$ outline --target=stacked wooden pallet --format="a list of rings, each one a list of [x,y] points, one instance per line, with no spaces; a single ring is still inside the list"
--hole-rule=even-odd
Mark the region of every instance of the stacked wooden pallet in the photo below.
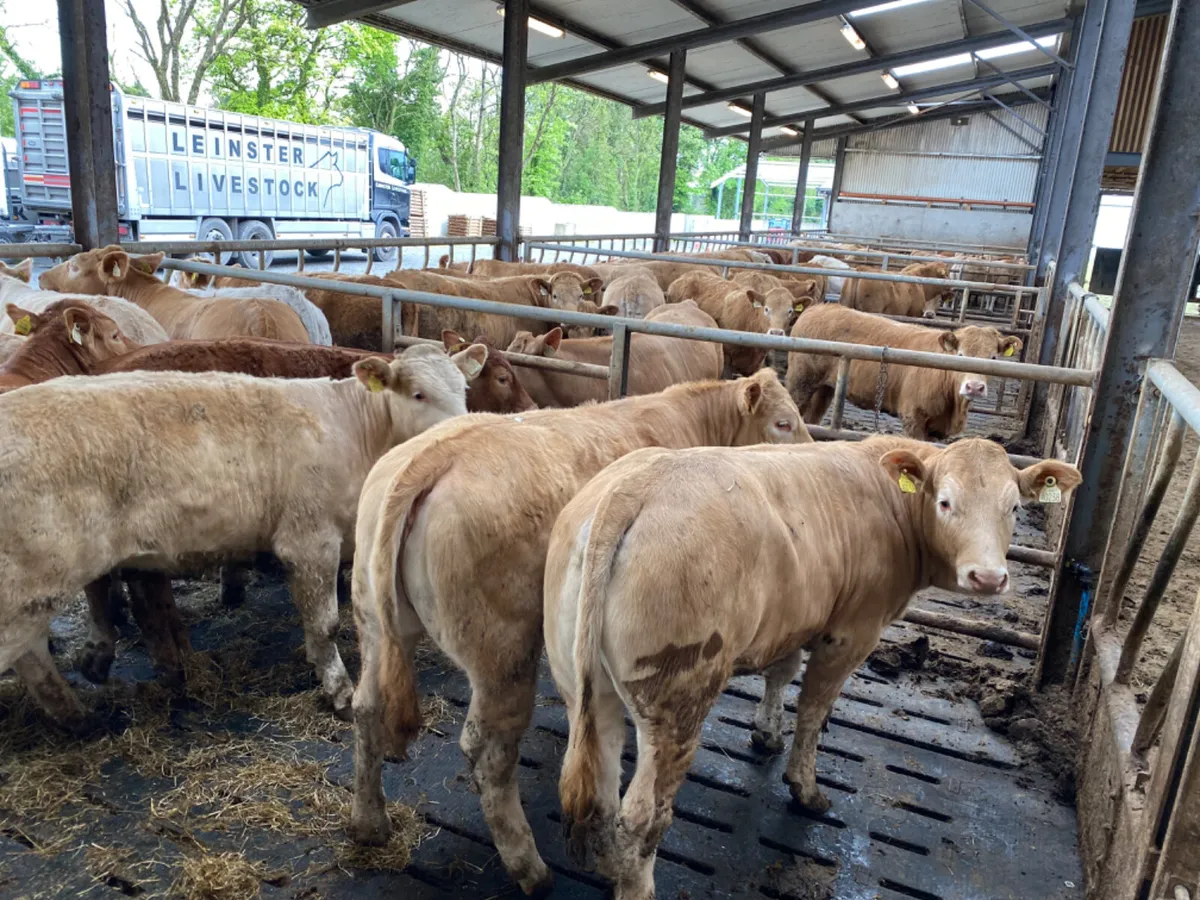
[[[448,236],[455,237],[477,237],[482,235],[482,218],[455,214],[448,217]]]
[[[425,215],[425,192],[420,190],[412,190],[410,194],[410,212],[409,221],[410,237],[428,237],[427,222]]]
[[[481,232],[482,236],[495,236],[497,232],[497,223],[496,219],[489,217],[484,217],[482,221],[482,227]]]

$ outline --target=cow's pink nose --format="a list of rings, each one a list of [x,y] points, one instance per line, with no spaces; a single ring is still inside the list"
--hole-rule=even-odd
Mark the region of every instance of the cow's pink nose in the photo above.
[[[768,330],[768,335],[773,336],[782,336],[785,334],[784,330],[776,328],[772,328]]]
[[[987,393],[987,382],[980,380],[965,380],[962,386],[962,394],[967,397],[978,398],[986,397]]]
[[[1008,585],[1008,573],[1006,569],[973,568],[968,571],[967,576],[969,584],[972,589],[981,593],[1002,593]]]

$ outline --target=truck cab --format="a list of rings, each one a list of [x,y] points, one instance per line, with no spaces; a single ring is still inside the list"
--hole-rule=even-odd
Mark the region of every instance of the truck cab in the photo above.
[[[372,174],[371,214],[376,226],[376,238],[404,236],[409,235],[410,191],[409,187],[415,180],[415,165],[403,143],[388,135],[372,131],[371,138]],[[376,248],[374,254],[377,261],[393,261],[397,255],[397,248]]]

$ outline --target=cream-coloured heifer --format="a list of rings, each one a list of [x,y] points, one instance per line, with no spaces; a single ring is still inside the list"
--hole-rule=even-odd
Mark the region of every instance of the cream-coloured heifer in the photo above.
[[[910,317],[934,318],[941,300],[953,294],[953,289],[935,285],[892,282],[846,277],[840,300],[842,305],[865,312]],[[920,277],[945,279],[949,277],[947,264],[943,263],[915,263],[900,269],[900,274]]]
[[[968,326],[952,331],[900,323],[833,304],[824,304],[797,320],[790,336],[860,344],[987,359],[1015,356],[1023,346],[1020,338],[1002,335],[991,326]],[[987,380],[983,376],[961,372],[889,364],[879,409],[901,418],[907,436],[920,439],[955,436],[965,428],[971,400],[987,398]],[[795,352],[789,354],[786,384],[808,424],[818,424],[826,413],[836,387],[838,361],[837,357]],[[858,360],[851,362],[846,398],[858,407],[873,410],[879,390],[880,364]]]
[[[572,410],[543,410],[511,417],[473,416],[436,428],[383,458],[367,478],[359,505],[353,595],[363,670],[355,693],[356,757],[351,833],[359,842],[385,841],[389,830],[381,779],[383,753],[403,754],[422,722],[411,659],[417,641],[424,632],[468,675],[473,695],[460,741],[481,794],[483,813],[506,869],[527,893],[548,888],[552,875],[539,856],[521,806],[515,774],[519,742],[532,716],[537,667],[542,645],[542,584],[545,549],[555,517],[577,490],[602,467],[634,449],[650,445],[727,445],[811,440],[772,369],[747,379],[678,385],[661,393]]]
[[[58,379],[0,396],[0,508],[6,509],[0,552],[0,671],[12,666],[43,709],[68,727],[81,725],[82,705],[55,668],[47,646],[49,623],[61,603],[94,580],[122,566],[146,570],[187,569],[191,563],[252,558],[258,552],[274,552],[288,569],[290,589],[304,621],[307,653],[336,712],[347,717],[353,688],[334,641],[337,625],[336,581],[340,562],[351,555],[358,494],[371,466],[390,448],[444,419],[465,413],[466,376],[479,372],[488,351],[474,344],[451,360],[440,348],[414,347],[390,362],[371,358],[354,364],[355,377],[343,381],[267,379],[225,374],[126,374]]]
[[[43,289],[100,295],[109,294],[123,297],[151,314],[173,339],[212,339],[226,337],[258,337],[304,343],[309,341],[309,335],[299,315],[284,303],[270,299],[232,299],[220,297],[202,298],[163,282],[154,275],[164,256],[160,253],[134,258],[115,245],[74,255],[40,276],[39,283]]]
[[[782,749],[782,693],[799,668],[802,648],[809,651],[785,778],[797,803],[820,812],[831,806],[814,779],[819,734],[846,677],[860,665],[917,591],[930,586],[973,594],[1000,595],[1009,585],[1006,556],[1020,503],[1043,496],[1052,500],[1080,482],[1077,469],[1052,459],[1017,471],[999,445],[973,438],[944,449],[900,438],[876,437],[863,442],[737,449],[643,450],[614,463],[583,488],[561,513],[551,535],[544,586],[546,647],[554,677],[569,710],[570,738],[559,785],[564,813],[577,845],[589,846],[620,900],[653,899],[655,850],[672,817],[672,802],[697,749],[705,716],[734,671],[764,671],[767,689],[755,720],[757,744],[766,749]],[[626,710],[637,730],[637,768],[623,799],[619,794]]]
[[[666,302],[664,294],[654,277],[640,267],[627,267],[631,270],[610,280],[604,294],[605,303],[616,307],[618,317],[646,318],[650,312]]]
[[[723,351],[719,344],[637,333],[631,336],[628,366],[627,396],[655,393],[675,384],[720,378],[723,366]],[[557,371],[522,367],[518,377],[539,407],[572,407],[588,402],[602,402],[608,398],[608,381]],[[611,357],[612,336],[563,340],[561,329],[555,328],[546,334],[536,336],[521,331],[507,349],[512,352],[608,366]],[[647,320],[694,327],[717,328],[716,322],[692,301],[661,306],[652,311]]]

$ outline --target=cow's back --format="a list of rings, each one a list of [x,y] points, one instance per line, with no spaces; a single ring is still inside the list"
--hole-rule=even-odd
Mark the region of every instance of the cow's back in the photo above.
[[[391,355],[347,348],[247,339],[230,339],[217,341],[175,341],[143,348],[107,361],[97,366],[95,374],[142,371],[213,372],[239,373],[259,377],[298,378],[347,378],[351,376],[354,363],[367,357],[390,359]]]

